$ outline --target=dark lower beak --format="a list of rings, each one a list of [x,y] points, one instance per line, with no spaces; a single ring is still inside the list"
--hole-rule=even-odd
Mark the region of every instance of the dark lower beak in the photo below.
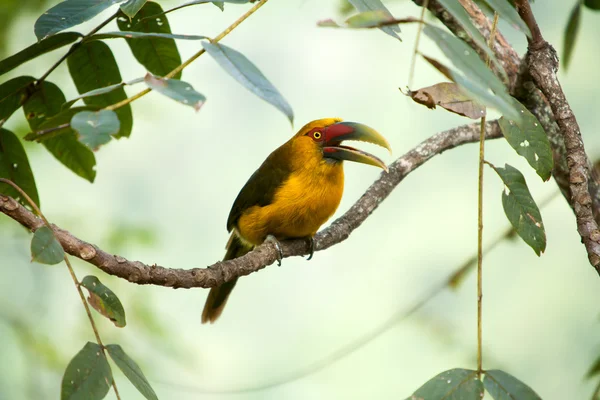
[[[351,122],[339,122],[326,128],[324,133],[326,140],[324,147],[323,146],[324,157],[332,159],[351,161],[376,166],[388,171],[387,167],[383,161],[377,157],[366,152],[347,146],[341,144],[342,141],[352,140],[372,143],[383,147],[387,149],[391,152],[391,147],[385,138],[375,130],[363,124]]]

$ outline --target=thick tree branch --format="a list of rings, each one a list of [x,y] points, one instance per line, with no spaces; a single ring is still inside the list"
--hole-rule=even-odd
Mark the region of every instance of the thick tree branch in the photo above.
[[[237,259],[218,262],[206,268],[182,269],[167,268],[155,265],[147,265],[139,261],[130,261],[120,256],[110,254],[91,244],[81,240],[65,230],[53,225],[53,229],[66,252],[96,266],[108,274],[117,276],[138,284],[151,284],[176,288],[215,287],[234,278],[255,272],[275,262],[277,258],[277,251],[272,243],[265,243],[249,253]],[[379,205],[407,175],[436,155],[460,145],[479,141],[479,123],[473,123],[439,133],[426,140],[391,164],[388,173],[383,173],[348,211],[315,237],[315,250],[324,250],[348,238],[351,233],[362,224]],[[11,197],[0,195],[0,211],[30,230],[34,231],[43,225],[43,221]],[[304,255],[308,253],[307,243],[302,240],[282,242],[284,257]],[[486,139],[494,139],[502,136],[496,120],[486,124]]]

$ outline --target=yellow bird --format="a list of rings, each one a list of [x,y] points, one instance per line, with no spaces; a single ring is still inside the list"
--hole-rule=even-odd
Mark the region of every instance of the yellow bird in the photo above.
[[[342,144],[342,141],[357,140],[376,144],[391,150],[387,140],[373,129],[365,125],[352,122],[343,122],[338,117],[311,121],[289,140],[270,154],[260,167],[252,175],[239,193],[232,207],[227,222],[227,229],[231,234],[224,260],[229,260],[242,256],[266,240],[274,241],[282,257],[278,240],[301,238],[309,240],[311,245],[310,260],[313,250],[313,237],[321,226],[334,214],[341,200],[344,186],[343,160],[352,161],[377,166],[387,171],[385,164],[378,158],[370,154]],[[221,315],[230,293],[237,282],[237,278],[210,290],[202,315],[202,323],[213,322]]]

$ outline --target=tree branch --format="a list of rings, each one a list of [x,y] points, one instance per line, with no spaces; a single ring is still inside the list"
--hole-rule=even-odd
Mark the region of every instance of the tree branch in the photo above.
[[[255,272],[276,261],[278,254],[273,244],[268,242],[261,245],[251,252],[237,259],[218,262],[206,268],[182,269],[167,268],[155,265],[147,265],[139,261],[130,261],[118,255],[112,255],[95,246],[76,237],[67,231],[53,225],[53,230],[66,252],[96,266],[108,274],[116,276],[138,284],[150,284],[175,288],[212,287],[218,286],[237,277]],[[407,175],[436,155],[463,144],[479,141],[479,123],[462,126],[439,133],[426,140],[391,164],[388,173],[383,173],[348,211],[329,226],[315,236],[315,247],[317,251],[326,249],[347,239],[352,232],[361,225],[378,206]],[[0,211],[33,232],[44,224],[43,221],[11,197],[0,195]],[[284,257],[297,256],[308,254],[309,250],[307,243],[303,240],[281,242]],[[494,139],[503,136],[496,121],[486,123],[486,139]]]

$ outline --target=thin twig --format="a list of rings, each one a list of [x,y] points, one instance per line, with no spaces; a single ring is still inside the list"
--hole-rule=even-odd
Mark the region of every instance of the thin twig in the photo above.
[[[217,43],[234,29],[266,3],[269,0],[261,0],[232,24],[210,42]],[[112,105],[105,107],[106,110],[115,110],[128,104],[142,97],[152,91],[152,88],[147,88],[130,97]],[[204,47],[191,57],[166,75],[165,78],[170,78],[176,75],[204,53],[205,53]]]
[[[420,22],[417,28],[417,30],[414,48],[413,55],[410,68],[408,82],[408,87],[411,88],[413,83],[415,67],[416,65],[416,61],[420,39],[424,23],[425,12],[427,8],[429,0],[425,0],[421,11]]]

